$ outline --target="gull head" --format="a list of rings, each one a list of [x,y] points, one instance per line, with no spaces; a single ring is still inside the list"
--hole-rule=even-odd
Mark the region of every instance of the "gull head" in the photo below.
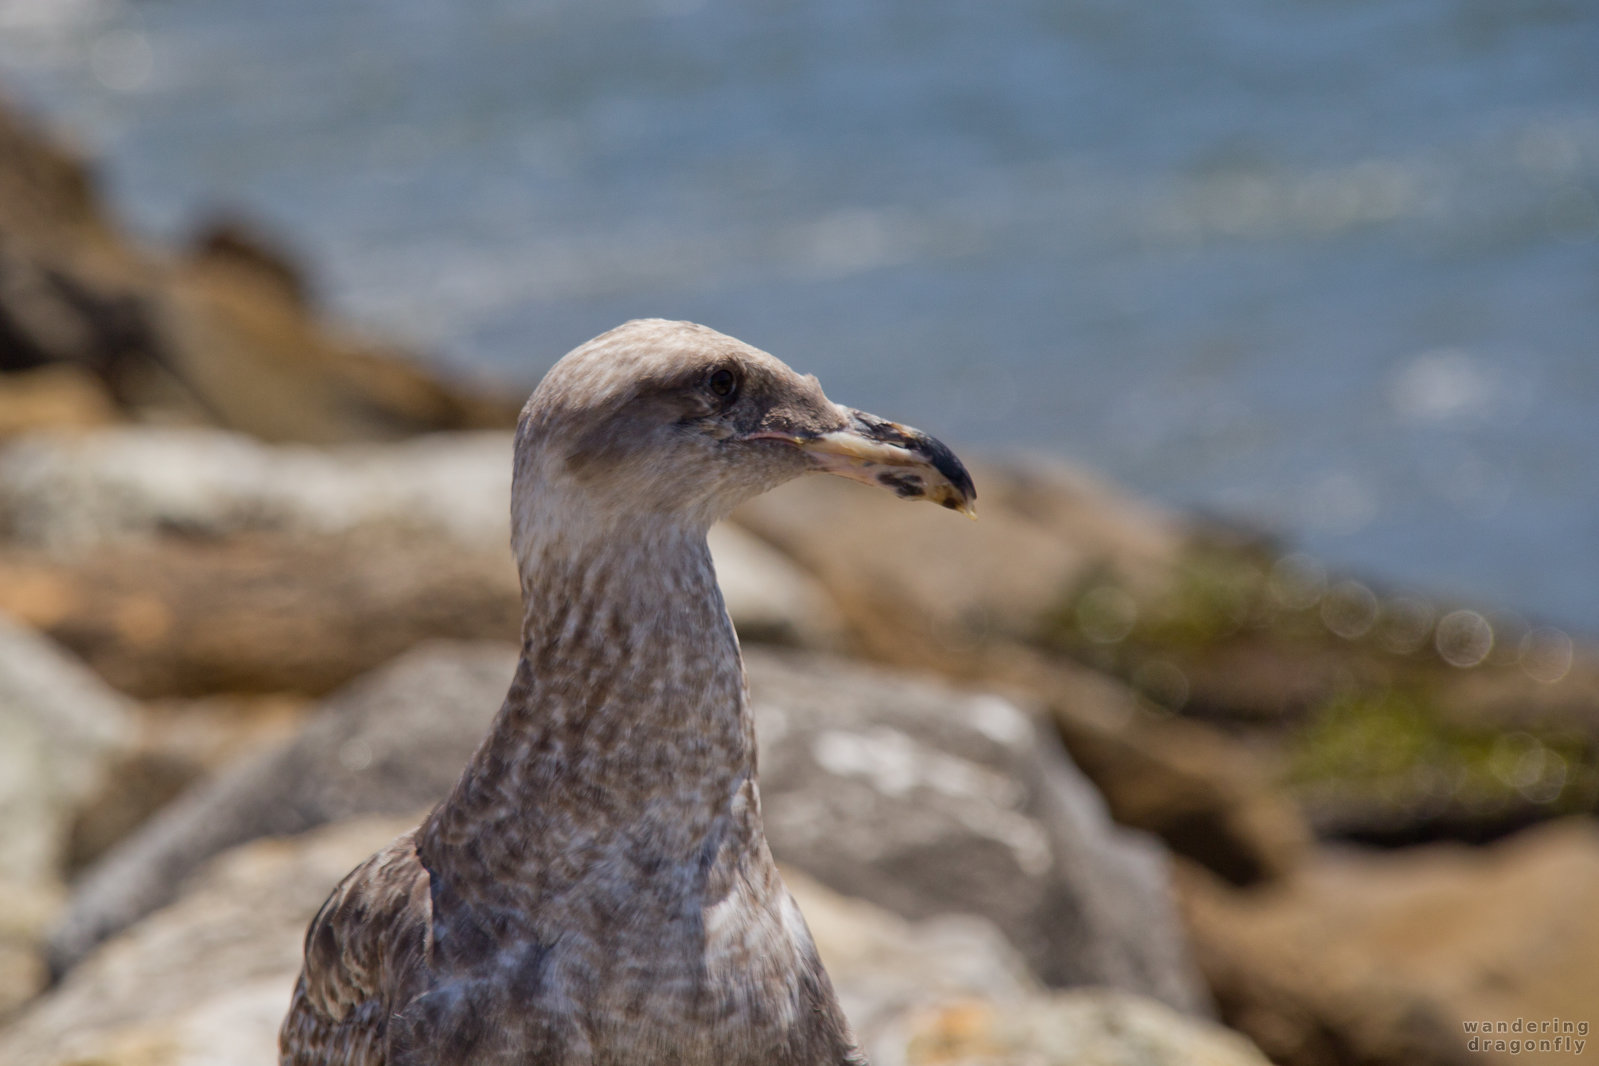
[[[912,499],[922,499],[974,515],[975,489],[965,467],[945,445],[918,430],[830,401],[814,376],[798,374],[775,357],[731,337],[693,323],[646,319],[630,321],[575,348],[550,369],[522,410],[517,433],[512,503],[513,541],[522,559],[531,540],[577,542],[628,535],[645,525],[702,532],[745,500],[801,475],[818,471],[845,477]]]

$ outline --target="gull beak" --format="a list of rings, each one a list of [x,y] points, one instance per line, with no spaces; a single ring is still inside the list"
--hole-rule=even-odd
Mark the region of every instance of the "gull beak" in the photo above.
[[[975,488],[967,469],[946,445],[921,431],[860,411],[839,406],[838,410],[846,419],[845,427],[818,434],[791,435],[766,432],[755,436],[791,442],[810,458],[814,469],[893,491],[903,499],[925,499],[975,519]]]

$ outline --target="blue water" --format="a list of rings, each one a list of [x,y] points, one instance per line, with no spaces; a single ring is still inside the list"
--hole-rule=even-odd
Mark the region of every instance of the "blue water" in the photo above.
[[[701,319],[820,374],[834,397],[916,423],[964,447],[1061,451],[1157,498],[1262,525],[1356,571],[1599,634],[1599,5],[1583,0],[1175,0],[983,3],[936,0],[657,0],[653,2],[458,0],[0,0],[0,79],[101,154],[119,209],[153,239],[177,240],[209,209],[240,209],[271,224],[313,262],[326,299],[341,312],[422,345],[457,371],[530,383],[563,350],[626,317],[654,314]]]

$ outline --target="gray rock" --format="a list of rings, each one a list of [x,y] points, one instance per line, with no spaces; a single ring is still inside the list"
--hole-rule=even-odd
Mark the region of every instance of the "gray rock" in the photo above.
[[[908,1037],[907,1022],[914,1011],[931,1003],[974,998],[992,1002],[1011,1002],[1038,995],[1043,989],[1024,961],[992,923],[975,915],[940,915],[913,923],[872,904],[840,895],[790,867],[782,874],[803,914],[844,1009],[861,1043],[877,1066],[903,1060]]]
[[[943,914],[978,914],[990,919],[1047,982],[1096,983],[1147,993],[1187,1010],[1203,1003],[1169,906],[1164,855],[1152,841],[1111,827],[1098,797],[1071,766],[1052,736],[1014,706],[993,696],[974,696],[825,658],[750,650],[747,657],[762,745],[763,805],[775,854],[834,888],[917,920]],[[417,650],[335,695],[299,737],[184,797],[100,862],[83,880],[53,946],[53,963],[65,969],[106,937],[169,900],[184,877],[221,849],[264,835],[291,833],[356,815],[419,809],[442,797],[488,726],[514,670],[514,650],[496,645],[435,645]]]
[[[742,641],[826,650],[837,649],[845,642],[846,627],[842,615],[818,582],[780,552],[738,527],[725,522],[712,528],[708,540],[726,607]]]
[[[1182,1010],[1203,1011],[1205,999],[1171,904],[1166,854],[1154,839],[1113,826],[1100,796],[1069,761],[1052,731],[998,696],[962,693],[940,685],[823,657],[750,650],[747,658],[761,744],[761,782],[766,828],[774,853],[835,889],[915,920],[943,913],[978,913],[993,921],[1047,984],[1103,985],[1152,996]]]
[[[47,639],[0,616],[0,857],[0,1016],[36,992],[45,975],[38,955],[48,924],[65,891],[68,843],[75,821],[103,785],[112,765],[133,743],[134,721],[131,705]]]
[[[438,643],[425,644],[334,694],[292,741],[246,760],[180,797],[102,858],[81,877],[50,943],[50,964],[58,974],[73,966],[98,943],[172,899],[184,879],[217,852],[260,837],[292,834],[359,815],[390,814],[425,809],[443,797],[482,738],[509,685],[517,656],[509,645]]]
[[[358,861],[413,825],[413,816],[396,819],[360,819],[294,838],[264,840],[230,851],[190,878],[181,898],[114,939],[0,1033],[0,1061],[13,1066],[63,1066],[93,1062],[105,1066],[257,1066],[275,1061],[275,1039],[300,965],[304,929],[334,883]]]
[[[397,443],[319,448],[303,445],[273,445],[228,432],[192,427],[132,427],[87,434],[45,433],[21,437],[0,450],[0,528],[15,542],[65,553],[176,529],[216,538],[257,529],[311,536],[342,533],[368,526],[406,529],[503,549],[509,538],[510,434],[494,432],[431,435]]]
[[[96,792],[110,763],[133,742],[133,706],[52,642],[0,615],[0,855],[4,855],[3,877],[8,880],[30,882],[53,881],[63,875],[67,832],[77,807]]]

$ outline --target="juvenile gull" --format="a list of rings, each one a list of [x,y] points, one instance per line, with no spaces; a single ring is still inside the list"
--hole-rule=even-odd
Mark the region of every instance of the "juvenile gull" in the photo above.
[[[705,533],[740,502],[811,470],[834,473],[970,513],[976,495],[966,470],[946,447],[921,432],[829,402],[814,377],[800,376],[772,356],[700,325],[640,319],[581,345],[551,368],[522,411],[515,444],[511,531],[525,602],[521,661],[499,716],[450,795],[423,823],[347,875],[309,926],[302,973],[279,1038],[284,1066],[500,1066],[756,1066],[863,1063],[803,920],[775,868],[762,831],[752,723],[739,648],[716,583]]]

